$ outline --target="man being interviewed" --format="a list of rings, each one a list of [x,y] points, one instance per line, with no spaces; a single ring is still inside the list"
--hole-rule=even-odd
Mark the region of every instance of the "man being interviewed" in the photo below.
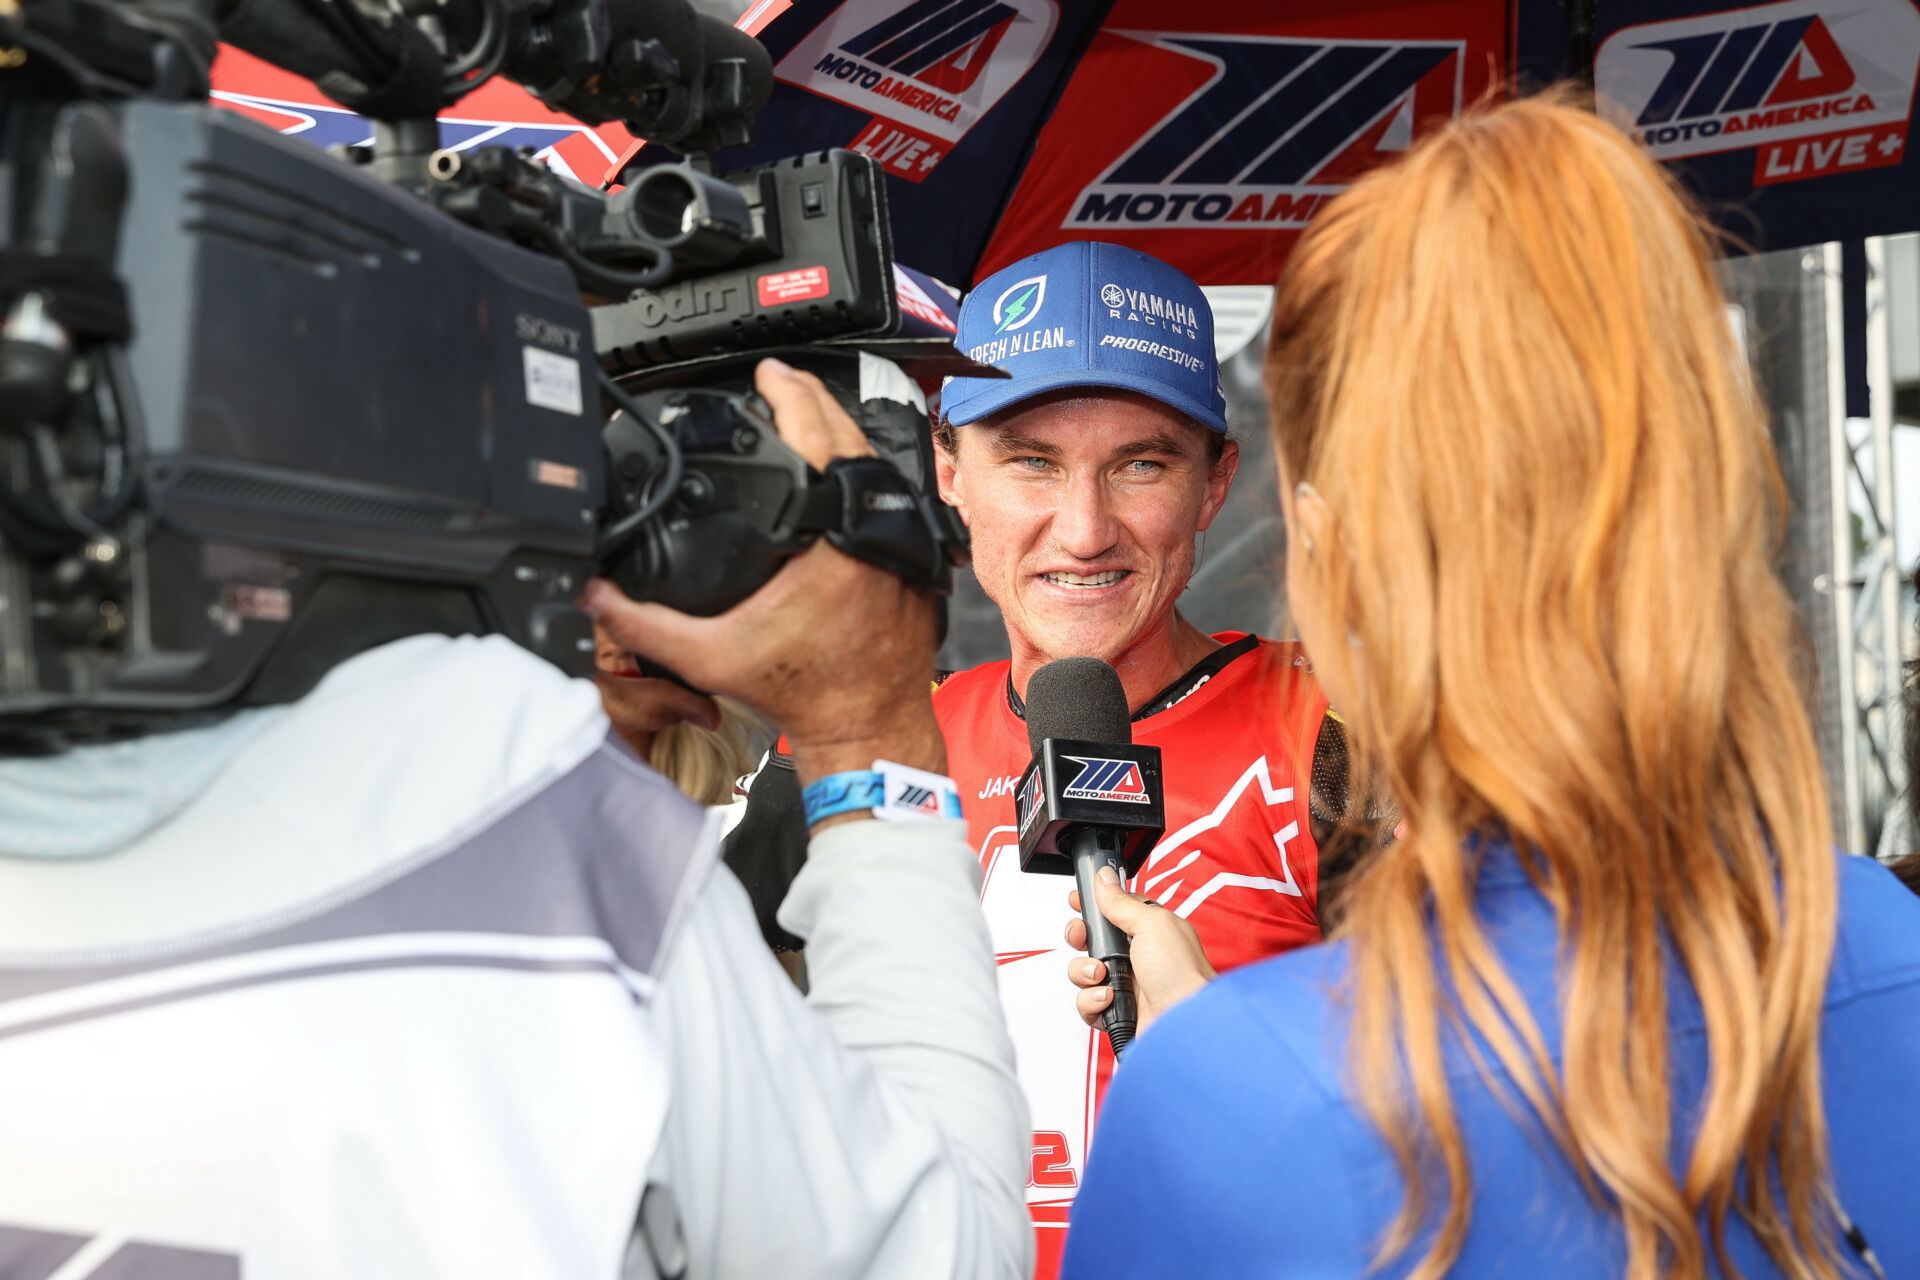
[[[1175,607],[1195,566],[1195,539],[1218,515],[1235,476],[1239,448],[1227,435],[1208,304],[1198,285],[1162,261],[1118,245],[1076,241],[1020,261],[984,281],[962,305],[957,345],[975,359],[1007,369],[1011,380],[950,379],[943,392],[935,458],[941,494],[970,526],[975,575],[1005,617],[1012,657],[948,677],[933,699],[984,876],[983,903],[998,955],[1001,991],[1035,1128],[1028,1198],[1038,1231],[1039,1275],[1053,1275],[1110,1058],[1102,1036],[1079,1019],[1061,968],[1075,956],[1061,935],[1070,880],[1020,871],[1012,794],[1030,756],[1021,700],[1034,670],[1060,656],[1098,656],[1116,667],[1134,717],[1134,740],[1163,750],[1167,833],[1131,885],[1190,922],[1216,970],[1319,940],[1320,857],[1308,795],[1316,749],[1335,765],[1316,781],[1339,795],[1320,817],[1344,809],[1344,742],[1300,649],[1238,632],[1205,635]]]

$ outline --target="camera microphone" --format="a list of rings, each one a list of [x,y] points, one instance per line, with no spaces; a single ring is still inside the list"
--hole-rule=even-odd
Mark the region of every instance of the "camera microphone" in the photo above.
[[[1033,673],[1026,690],[1025,709],[1033,759],[1015,794],[1022,871],[1075,876],[1091,957],[1105,963],[1113,998],[1101,1020],[1117,1060],[1132,1040],[1138,1020],[1127,935],[1098,912],[1094,889],[1098,869],[1110,865],[1123,881],[1136,872],[1165,829],[1159,748],[1133,745],[1127,700],[1117,673],[1100,658],[1080,657],[1054,660]]]

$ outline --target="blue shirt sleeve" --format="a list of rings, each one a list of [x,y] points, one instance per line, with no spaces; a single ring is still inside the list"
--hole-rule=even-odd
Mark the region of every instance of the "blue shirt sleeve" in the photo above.
[[[1111,1280],[1116,1277],[1267,1276],[1299,1280],[1364,1275],[1369,1238],[1360,1224],[1365,1198],[1353,1177],[1356,1121],[1326,1087],[1326,1073],[1295,1048],[1312,1042],[1276,1035],[1270,1018],[1288,1015],[1273,1005],[1274,985],[1257,965],[1222,978],[1165,1017],[1136,1042],[1113,1079],[1099,1116],[1084,1182],[1076,1199],[1061,1272],[1063,1280]],[[1324,1009],[1297,1008],[1310,1035],[1324,1026]],[[1250,1004],[1245,991],[1257,984],[1262,998]]]

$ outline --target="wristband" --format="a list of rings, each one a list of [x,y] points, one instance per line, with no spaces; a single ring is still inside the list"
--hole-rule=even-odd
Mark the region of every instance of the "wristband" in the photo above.
[[[878,759],[871,770],[856,770],[829,775],[805,787],[802,798],[806,821],[810,827],[829,817],[865,809],[879,820],[960,819],[962,814],[957,786],[949,777]]]

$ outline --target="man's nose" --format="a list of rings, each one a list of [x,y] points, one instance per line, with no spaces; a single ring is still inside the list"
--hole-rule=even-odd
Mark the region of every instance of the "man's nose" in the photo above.
[[[1120,539],[1120,526],[1113,509],[1112,494],[1097,474],[1083,474],[1076,477],[1063,491],[1052,522],[1052,536],[1062,551],[1078,560],[1093,560],[1112,549]]]

